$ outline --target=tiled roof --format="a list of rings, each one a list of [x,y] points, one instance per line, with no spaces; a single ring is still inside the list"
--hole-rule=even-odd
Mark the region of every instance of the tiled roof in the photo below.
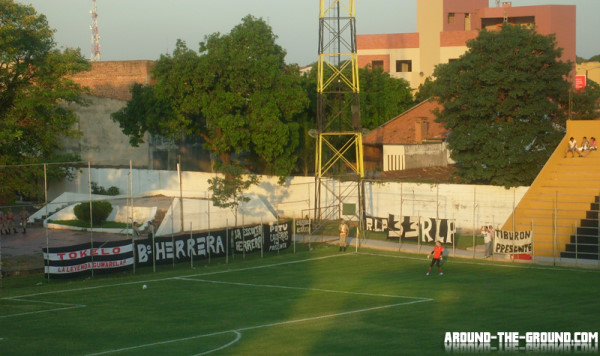
[[[449,131],[440,123],[435,122],[435,116],[432,111],[437,108],[442,108],[435,99],[428,99],[378,127],[363,138],[363,144],[371,145],[408,144],[418,144],[418,139],[416,131],[417,126],[417,122],[426,122],[427,131],[422,138],[424,141],[431,140],[444,140]]]

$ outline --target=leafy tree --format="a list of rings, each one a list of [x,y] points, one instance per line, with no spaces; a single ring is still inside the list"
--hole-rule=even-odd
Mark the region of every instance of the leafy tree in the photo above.
[[[588,62],[600,62],[600,54],[593,56],[589,58]]]
[[[420,103],[434,96],[435,96],[434,91],[434,86],[435,86],[434,82],[431,77],[428,77],[423,84],[420,84],[415,95],[415,103]]]
[[[588,79],[586,85],[585,89],[575,91],[572,95],[572,105],[571,120],[592,120],[597,119],[600,115],[598,111],[600,100],[600,85],[592,80]]]
[[[448,142],[452,157],[457,163],[457,173],[468,182],[508,186],[530,185],[564,134],[565,118],[565,107],[561,105],[570,86],[566,79],[573,65],[559,61],[561,50],[557,48],[554,36],[539,35],[532,29],[516,26],[504,26],[497,32],[482,30],[477,38],[467,43],[468,51],[456,61],[435,67],[434,75],[436,79],[435,92],[444,108],[438,115],[438,119],[451,131]]]
[[[231,165],[233,155],[249,155],[253,161],[259,161],[266,167],[267,172],[281,177],[289,175],[296,162],[295,150],[299,141],[299,127],[294,118],[304,110],[308,102],[300,83],[299,68],[295,65],[287,65],[284,60],[286,53],[275,41],[276,37],[269,26],[261,19],[248,16],[227,35],[211,34],[200,45],[199,54],[189,49],[183,41],[178,41],[173,55],[163,55],[152,69],[156,84],[151,88],[137,88],[138,92],[123,110],[114,114],[113,118],[132,139],[132,143],[139,143],[145,132],[179,138],[185,135],[197,135],[203,138],[208,149],[217,155],[224,166]]]
[[[243,194],[250,186],[258,184],[259,180],[257,176],[252,174],[247,174],[244,179],[244,169],[238,165],[227,165],[220,167],[219,171],[224,175],[218,176],[208,180],[209,188],[213,194],[211,198],[214,205],[218,207],[227,208],[231,209],[235,216],[235,223],[237,226],[237,213],[239,204],[250,201],[250,199]]]
[[[63,137],[75,137],[78,133],[74,128],[77,119],[74,113],[64,103],[84,103],[81,95],[83,90],[68,77],[73,74],[90,68],[89,62],[83,58],[78,50],[68,49],[61,51],[55,48],[53,33],[44,15],[38,15],[33,7],[19,4],[11,0],[0,0],[0,165],[28,165],[17,168],[0,169],[0,178],[3,183],[0,189],[0,202],[7,202],[13,199],[17,190],[30,197],[40,197],[43,180],[43,169],[31,166],[40,163],[74,159],[59,154]],[[63,178],[68,171],[53,165],[47,175],[50,178]]]
[[[413,104],[413,100],[410,85],[407,81],[403,79],[391,78],[388,73],[379,68],[374,69],[368,68],[361,68],[359,73],[361,119],[362,126],[369,129],[373,129],[395,117],[410,108]]]

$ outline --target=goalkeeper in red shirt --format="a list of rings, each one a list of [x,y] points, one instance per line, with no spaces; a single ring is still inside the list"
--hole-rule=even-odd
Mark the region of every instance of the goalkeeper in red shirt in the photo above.
[[[432,266],[437,263],[440,275],[443,275],[443,272],[440,263],[442,261],[443,257],[442,258],[444,248],[441,243],[440,241],[436,241],[436,244],[433,250],[428,257],[429,258],[432,254],[433,256],[431,263],[427,272],[426,275],[429,275],[431,271]]]

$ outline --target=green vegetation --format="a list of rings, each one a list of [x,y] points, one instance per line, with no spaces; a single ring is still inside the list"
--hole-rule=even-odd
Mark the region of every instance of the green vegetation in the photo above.
[[[99,226],[103,224],[106,220],[113,209],[111,203],[107,201],[93,201],[91,204],[91,219],[94,225]],[[90,221],[90,202],[84,202],[79,204],[74,207],[74,213],[77,218],[82,221],[87,222],[89,227]]]
[[[557,48],[554,36],[545,36],[537,34],[534,29],[517,26],[503,26],[500,31],[481,31],[477,38],[467,43],[468,51],[455,61],[437,66],[435,72],[434,92],[444,109],[438,113],[438,118],[451,132],[447,139],[452,157],[457,163],[457,174],[469,183],[494,184],[508,187],[530,185],[564,134],[570,84],[567,80],[572,64],[559,61],[561,50]]]
[[[239,204],[250,201],[249,197],[244,196],[244,192],[253,185],[257,185],[260,181],[256,175],[246,173],[242,167],[238,165],[227,165],[219,168],[219,172],[224,176],[216,176],[208,180],[209,189],[212,193],[211,199],[214,205],[218,207],[227,208],[231,209],[235,216],[235,223],[237,226],[237,213]]]
[[[59,154],[65,137],[76,137],[78,133],[74,128],[77,121],[75,114],[64,104],[73,103],[84,103],[82,96],[83,90],[68,77],[74,74],[89,69],[91,64],[83,57],[78,49],[57,49],[53,37],[53,31],[49,26],[45,16],[36,13],[33,7],[8,0],[0,0],[0,165],[25,165],[18,168],[10,167],[1,171],[0,204],[4,205],[12,202],[16,197],[15,192],[20,192],[30,200],[39,201],[43,200],[44,172],[49,183],[60,180],[71,173],[66,167],[59,165],[48,165],[45,173],[40,163],[72,161],[76,157]]]
[[[297,65],[287,65],[284,61],[286,52],[275,42],[276,38],[271,28],[264,20],[248,15],[226,35],[215,33],[208,36],[200,44],[199,52],[188,49],[185,43],[179,39],[172,55],[162,55],[152,69],[156,84],[150,87],[134,87],[132,99],[125,108],[114,114],[113,118],[130,138],[132,144],[139,144],[146,132],[180,139],[185,135],[195,135],[203,138],[206,148],[213,152],[224,166],[231,165],[233,154],[244,155],[249,166],[264,166],[267,173],[283,177],[290,174],[296,163],[295,151],[298,146],[299,126],[295,119],[308,105],[308,99],[300,84],[299,69]]]
[[[253,355],[276,354],[303,355],[443,355],[445,333],[451,331],[524,332],[537,331],[596,331],[598,323],[595,311],[600,287],[597,282],[599,270],[580,270],[450,258],[444,265],[445,275],[424,276],[429,262],[422,256],[364,250],[365,254],[339,253],[335,247],[317,246],[310,252],[300,245],[296,254],[286,252],[263,259],[256,256],[237,257],[226,264],[221,258],[192,271],[188,264],[158,266],[159,273],[152,274],[152,268],[139,268],[134,276],[129,272],[96,277],[91,280],[45,280],[43,275],[5,278],[0,294],[0,347],[3,355],[44,354],[78,355],[105,352],[128,355],[212,353],[216,355]]]
[[[99,184],[95,182],[91,182],[91,189],[93,194],[106,195],[115,196],[120,194],[120,190],[117,186],[112,186],[107,189],[103,187],[98,185]]]

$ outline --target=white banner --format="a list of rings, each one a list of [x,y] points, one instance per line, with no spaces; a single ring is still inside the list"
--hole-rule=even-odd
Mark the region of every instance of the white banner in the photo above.
[[[45,273],[56,274],[54,275],[67,274],[88,271],[92,269],[97,270],[106,270],[114,268],[118,268],[126,266],[131,266],[134,261],[132,256],[131,258],[121,259],[121,260],[89,262],[84,263],[75,265],[55,266],[45,266]]]
[[[494,247],[494,254],[533,254],[533,240],[532,231],[513,231],[495,230]]]
[[[121,246],[110,247],[88,248],[84,248],[71,251],[53,252],[49,253],[43,252],[44,259],[51,261],[65,261],[78,259],[93,256],[108,256],[119,255],[125,253],[131,253],[133,250],[133,244],[129,243],[129,244]]]

